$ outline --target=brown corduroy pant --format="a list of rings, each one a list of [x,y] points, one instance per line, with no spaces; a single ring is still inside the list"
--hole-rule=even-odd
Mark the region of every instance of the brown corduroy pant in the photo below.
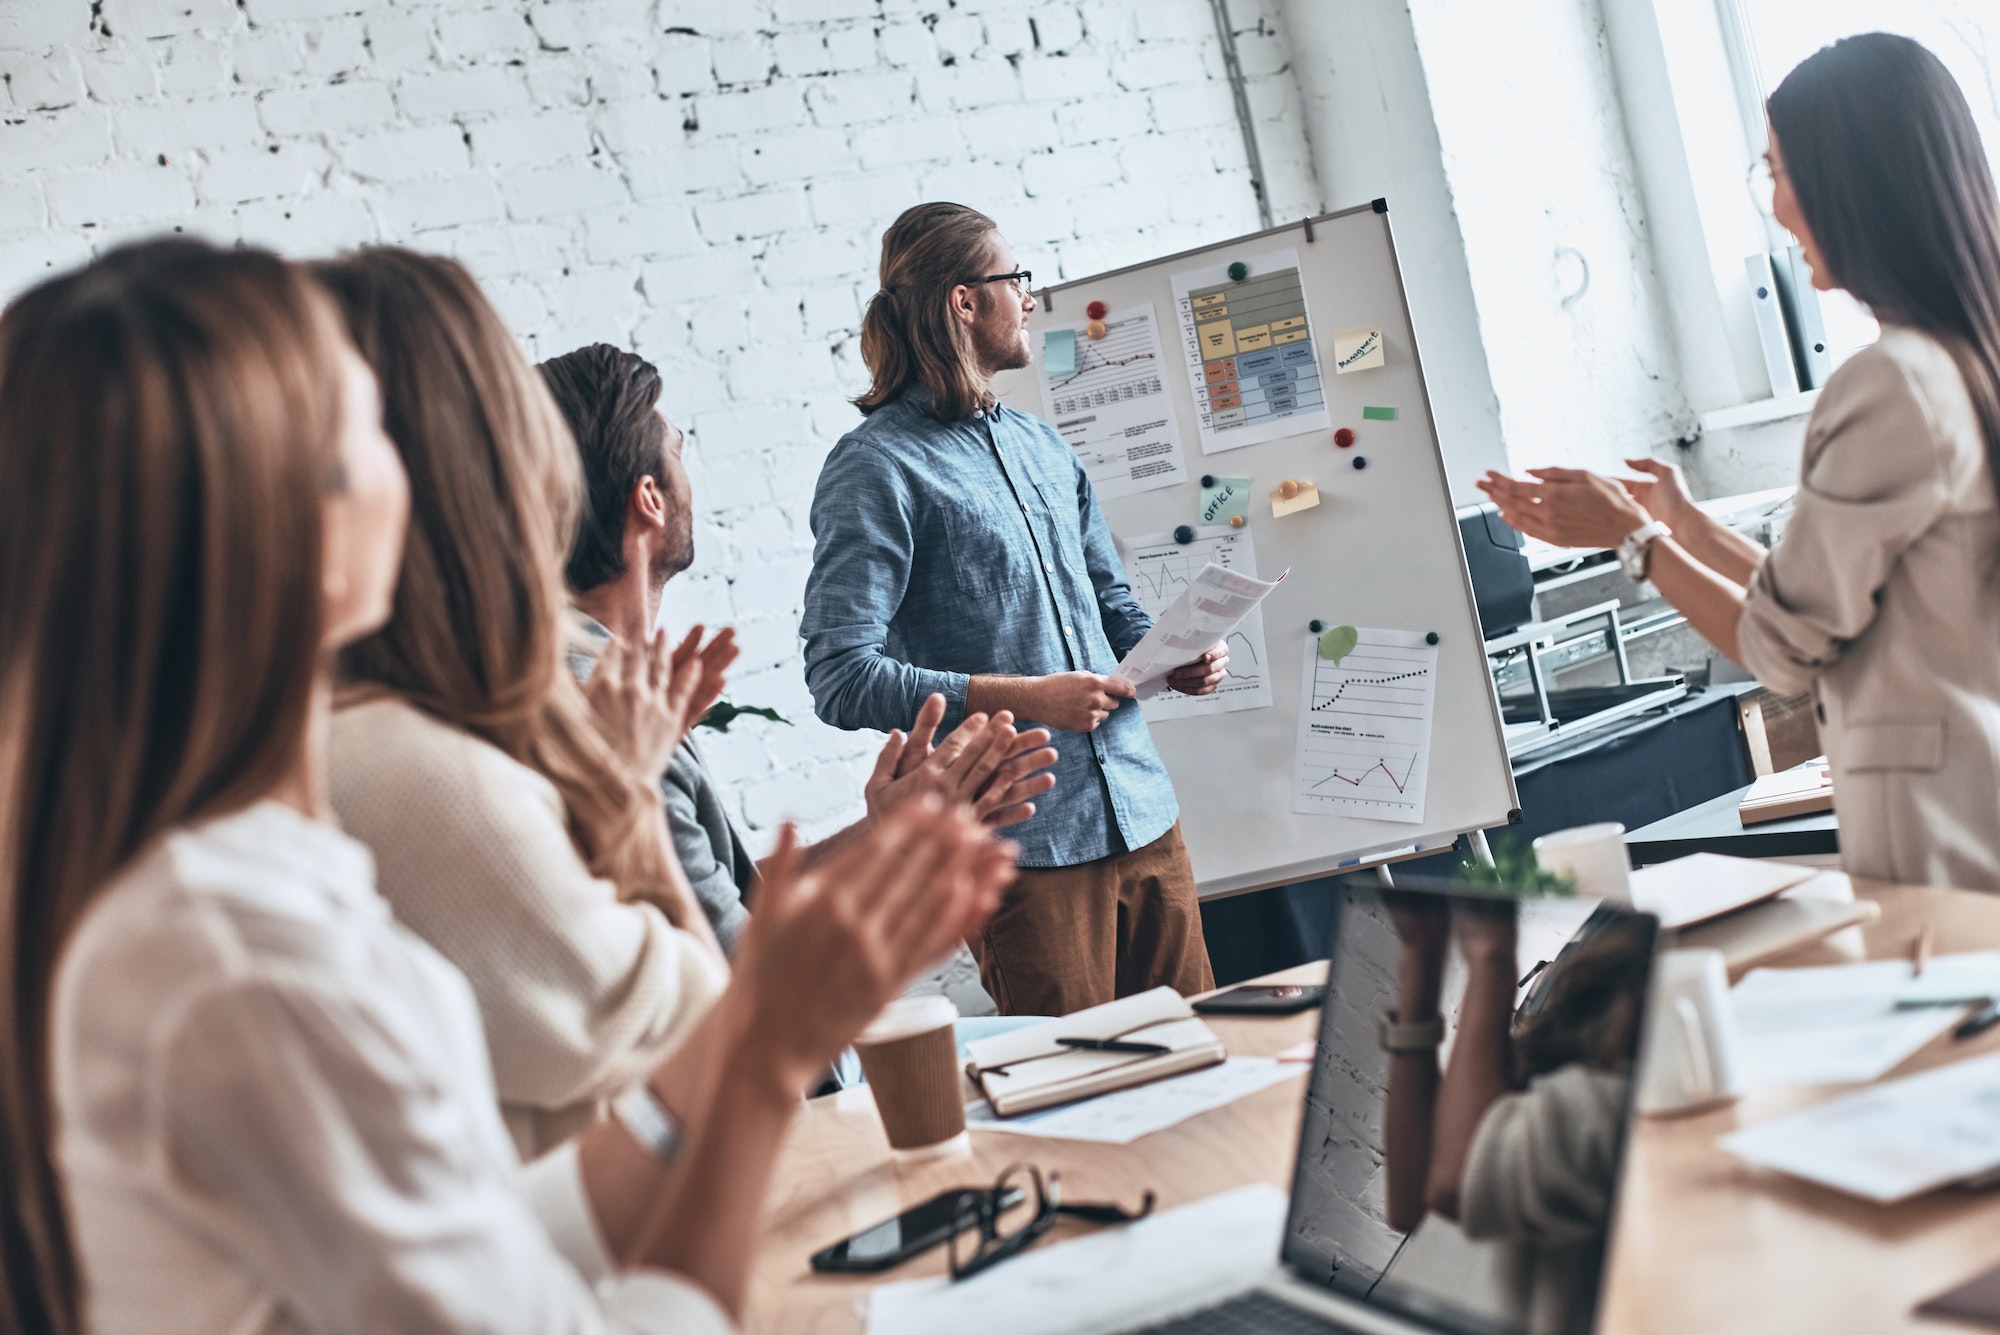
[[[981,981],[1002,1014],[1059,1016],[1165,984],[1186,995],[1213,988],[1191,864],[1177,822],[1167,833],[1141,849],[1070,867],[1021,870],[985,929],[967,942],[980,968]]]

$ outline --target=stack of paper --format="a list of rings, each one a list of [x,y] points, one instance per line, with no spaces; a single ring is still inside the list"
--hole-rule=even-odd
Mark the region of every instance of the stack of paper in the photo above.
[[[1756,780],[1739,804],[1739,820],[1746,826],[1758,823],[1833,810],[1834,801],[1833,788],[1829,768],[1823,760],[1797,768],[1763,776]]]

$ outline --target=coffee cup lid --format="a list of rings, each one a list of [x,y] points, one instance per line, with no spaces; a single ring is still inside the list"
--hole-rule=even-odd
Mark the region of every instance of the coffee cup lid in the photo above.
[[[882,1043],[924,1032],[953,1023],[958,1017],[958,1009],[949,998],[939,995],[900,997],[888,1004],[855,1041],[859,1043]]]

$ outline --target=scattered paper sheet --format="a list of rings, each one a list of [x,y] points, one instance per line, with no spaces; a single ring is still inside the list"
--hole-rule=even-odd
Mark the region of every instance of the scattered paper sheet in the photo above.
[[[1911,963],[1903,960],[1885,960],[1837,966],[1754,970],[1731,990],[1745,1087],[1797,1084],[1864,1082],[1881,1077],[1959,1019],[1961,1010],[1947,1006],[1898,1010],[1895,998],[1911,979]]]
[[[1286,1194],[1267,1184],[1255,1184],[1059,1244],[1044,1244],[959,1284],[941,1276],[881,1285],[869,1295],[868,1335],[976,1335],[1027,1332],[1052,1335],[1131,1328],[1154,1317],[1223,1299],[1251,1284],[1277,1263],[1288,1206]]]
[[[1203,567],[1155,618],[1153,628],[1130,650],[1112,674],[1139,686],[1142,701],[1151,693],[1146,689],[1175,668],[1193,660],[1236,630],[1289,571],[1267,582],[1211,562]]]
[[[1888,1083],[1741,1131],[1721,1140],[1722,1146],[1745,1160],[1881,1203],[1892,1203],[2000,1167],[2000,1053],[1961,1062]]]
[[[1239,257],[1248,266],[1248,277],[1238,282],[1228,276],[1229,262],[1171,276],[1181,326],[1184,354],[1196,408],[1203,452],[1209,454],[1330,428],[1296,248]]]
[[[1980,951],[1933,957],[1921,976],[1909,979],[1898,991],[1895,1001],[1902,1006],[1951,1006],[2000,998],[2000,951]]]
[[[1336,370],[1339,374],[1380,367],[1385,364],[1382,330],[1379,326],[1365,326],[1337,332],[1334,337]]]
[[[1097,340],[1079,339],[1081,325],[1046,329],[1044,362],[1039,378],[1046,414],[1078,456],[1099,498],[1115,498],[1187,482],[1179,424],[1168,396],[1163,392],[1164,358],[1154,307],[1148,303],[1109,311],[1106,337]],[[1068,358],[1057,357],[1054,340],[1064,335]]]
[[[1359,628],[1355,645],[1337,664],[1320,656],[1317,636],[1306,638],[1290,809],[1297,813],[1353,816],[1410,823],[1423,821],[1438,653],[1420,632]]]
[[[1144,609],[1158,622],[1181,590],[1190,587],[1200,571],[1210,563],[1254,579],[1257,573],[1251,531],[1220,526],[1197,527],[1193,543],[1181,544],[1170,534],[1129,539],[1123,561],[1130,586]],[[1223,637],[1230,654],[1228,675],[1215,693],[1197,698],[1166,688],[1141,701],[1142,712],[1150,723],[1267,707],[1273,703],[1267,666],[1268,656],[1260,608],[1253,608],[1238,627]]]
[[[1212,477],[1212,483],[1201,488],[1199,518],[1203,525],[1228,525],[1232,518],[1242,518],[1247,521],[1251,495],[1250,479],[1245,477]]]
[[[1060,1106],[1003,1119],[997,1117],[983,1099],[966,1106],[966,1119],[971,1130],[1006,1132],[1050,1138],[1124,1144],[1227,1104],[1289,1078],[1306,1073],[1309,1068],[1268,1058],[1236,1057],[1196,1071]]]

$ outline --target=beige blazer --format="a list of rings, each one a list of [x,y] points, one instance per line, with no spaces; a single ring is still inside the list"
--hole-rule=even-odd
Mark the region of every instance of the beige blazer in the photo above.
[[[621,901],[613,884],[593,876],[570,840],[561,798],[550,781],[488,743],[397,699],[381,699],[335,712],[330,739],[331,802],[345,830],[371,849],[379,888],[399,920],[464,972],[478,1001],[503,1117],[524,1160],[538,1156],[589,1126],[603,1103],[640,1081],[681,1041],[727,982],[723,967],[651,905]]]
[[[1975,414],[1955,364],[1942,346],[1919,332],[1893,327],[1837,371],[1823,390],[1808,427],[1795,514],[1782,540],[1751,581],[1739,630],[1743,663],[1767,686],[1781,692],[1815,691],[1823,741],[1833,768],[1843,864],[1851,873],[1890,880],[2000,891],[2000,510]]]

